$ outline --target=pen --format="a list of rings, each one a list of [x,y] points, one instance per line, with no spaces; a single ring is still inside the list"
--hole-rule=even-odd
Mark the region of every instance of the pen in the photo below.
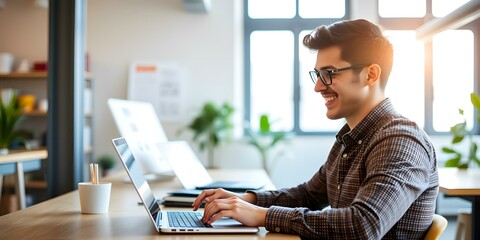
[[[100,183],[99,180],[99,171],[98,171],[99,169],[98,164],[94,164],[95,176],[95,184],[99,184]]]
[[[93,163],[90,163],[90,172],[92,184],[95,184],[95,178],[94,167]]]

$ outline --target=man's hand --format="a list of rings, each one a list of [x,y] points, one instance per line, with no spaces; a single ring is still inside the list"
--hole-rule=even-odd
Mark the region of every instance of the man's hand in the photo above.
[[[205,201],[206,203],[203,217],[203,221],[209,224],[223,217],[227,217],[232,218],[242,223],[247,226],[264,226],[265,222],[265,217],[267,212],[266,208],[259,207],[253,204],[256,200],[255,194],[251,193],[238,194],[222,189],[209,189],[203,191],[196,199],[192,205],[194,211],[198,209],[202,202]]]

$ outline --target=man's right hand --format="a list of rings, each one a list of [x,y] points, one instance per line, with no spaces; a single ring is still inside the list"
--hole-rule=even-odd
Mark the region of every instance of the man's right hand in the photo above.
[[[212,202],[216,199],[224,199],[233,197],[237,197],[247,202],[254,204],[256,201],[256,195],[252,193],[245,193],[241,194],[228,191],[221,188],[217,188],[219,189],[210,189],[204,190],[199,194],[195,200],[192,205],[194,211],[198,210],[199,206],[205,201],[207,205]]]

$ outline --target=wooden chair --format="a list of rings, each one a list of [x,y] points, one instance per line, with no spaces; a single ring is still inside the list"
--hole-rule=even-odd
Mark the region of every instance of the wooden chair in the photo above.
[[[433,218],[432,223],[428,231],[426,237],[425,235],[425,240],[438,240],[439,238],[442,234],[446,227],[447,227],[448,223],[447,219],[440,215],[436,214],[434,214]]]

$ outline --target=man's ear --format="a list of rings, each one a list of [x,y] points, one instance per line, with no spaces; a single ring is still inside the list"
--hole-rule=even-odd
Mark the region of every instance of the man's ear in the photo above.
[[[369,86],[372,86],[379,81],[380,81],[381,69],[381,67],[377,64],[372,64],[368,66],[367,73],[367,82]]]

